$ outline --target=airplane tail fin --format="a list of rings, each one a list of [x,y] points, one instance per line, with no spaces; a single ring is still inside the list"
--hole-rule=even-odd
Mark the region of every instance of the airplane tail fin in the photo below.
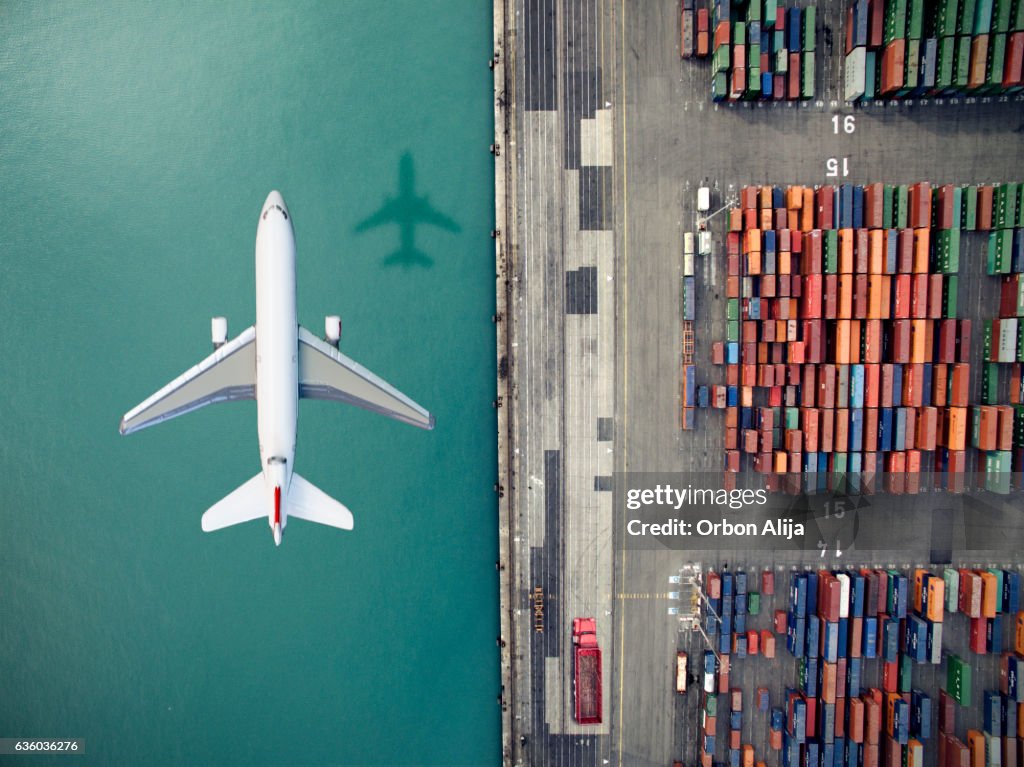
[[[208,532],[267,516],[267,507],[266,486],[262,473],[256,475],[207,510],[202,517],[202,530]]]
[[[297,474],[293,472],[287,500],[287,515],[293,517],[346,530],[353,530],[353,516],[349,509]]]

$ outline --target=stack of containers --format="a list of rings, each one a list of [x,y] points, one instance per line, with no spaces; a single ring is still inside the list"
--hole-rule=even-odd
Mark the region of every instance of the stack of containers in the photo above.
[[[785,8],[778,5],[777,0],[746,0],[736,5],[727,0],[715,0],[712,15],[713,38],[712,97],[714,101],[739,100],[793,100],[813,98],[815,90],[816,8]]]
[[[851,101],[971,94],[988,95],[1019,92],[1024,86],[1024,4],[1017,0],[939,0],[931,4],[921,0],[854,0],[847,9],[845,51],[845,99]]]
[[[1021,606],[1021,579],[1018,572],[995,569],[983,570],[958,569],[948,576],[957,586],[956,611],[965,614],[970,622],[970,633],[969,648],[976,654],[999,654],[1003,652],[1002,640],[1004,620],[1008,621],[1016,617]]]
[[[721,659],[716,661],[715,652],[709,650],[704,653],[704,678],[701,707],[703,736],[700,754],[701,764],[713,765],[716,742],[717,710],[717,694],[729,694],[727,755],[731,764],[754,764],[754,747],[742,742],[743,706],[741,689],[728,686],[731,660],[752,655],[763,655],[768,658],[775,658],[775,638],[771,630],[757,631],[747,627],[747,617],[760,615],[761,592],[752,589],[758,584],[758,574],[741,571],[719,573],[712,570],[705,575],[704,629]],[[769,570],[760,575],[760,588],[771,593],[774,589],[774,576]],[[763,712],[769,711],[768,690],[758,690],[757,708]],[[779,745],[772,748],[781,748],[781,732],[769,741],[778,740]]]
[[[680,50],[682,58],[706,58],[710,51],[710,36],[709,13],[708,9],[704,7],[694,9],[694,0],[681,0],[681,39]]]
[[[857,764],[871,767],[883,764],[924,765],[924,744],[931,736],[932,697],[911,686],[913,662],[940,664],[946,580],[924,570],[915,571],[913,583],[900,571],[863,569],[854,571],[816,571],[794,572],[791,577],[789,608],[786,613],[787,647],[798,663],[798,689],[786,691],[787,717],[782,743],[782,764]],[[881,688],[862,688],[862,664],[865,659],[878,659],[883,667]]]
[[[726,364],[726,382],[712,404],[726,409],[726,484],[731,487],[747,453],[755,471],[765,473],[769,490],[875,492],[875,474],[887,471],[886,490],[896,493],[919,493],[922,467],[933,467],[937,487],[960,493],[964,488],[968,450],[971,322],[956,318],[961,231],[990,230],[994,220],[1015,221],[1024,211],[1009,204],[1022,195],[996,190],[1019,186],[875,185],[743,187],[739,207],[730,210],[726,246],[727,335],[716,358]],[[994,452],[1000,453],[996,466],[1024,470],[1024,408],[999,411],[1003,420]],[[989,375],[991,398],[981,403],[994,405],[998,371]],[[989,482],[990,489],[1007,492],[1008,481]],[[1013,374],[1020,392],[1020,363],[1013,363]],[[1000,219],[999,200],[1006,210]]]
[[[1010,370],[1010,403],[1021,403],[1021,364],[1024,360],[1024,278],[1024,189],[1021,184],[1004,184],[986,189],[986,198],[992,194],[992,215],[984,223],[990,225],[987,262],[987,274],[1001,278],[999,318],[985,322],[983,340],[984,361],[983,366],[982,407],[975,412],[975,431],[981,443],[973,445],[979,450],[978,473],[985,475],[985,488],[1002,493],[1008,492],[1014,449],[1023,445],[1013,443],[1015,410],[1007,405],[998,407],[1000,368],[1007,365]]]

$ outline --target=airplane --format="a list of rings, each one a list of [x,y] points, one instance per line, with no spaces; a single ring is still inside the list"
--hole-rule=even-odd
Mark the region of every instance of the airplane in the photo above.
[[[266,516],[278,547],[290,516],[346,530],[354,529],[350,510],[293,471],[298,399],[303,398],[345,402],[424,429],[434,429],[433,415],[340,351],[341,317],[325,317],[325,341],[298,325],[296,312],[295,241],[291,215],[280,193],[272,190],[263,205],[257,229],[255,251],[256,287],[256,323],[228,342],[226,318],[214,317],[210,323],[214,352],[125,414],[119,427],[124,436],[214,403],[256,399],[261,472],[208,509],[202,516],[202,530],[209,532]]]
[[[359,223],[354,230],[358,233],[388,223],[398,223],[400,231],[400,248],[384,260],[384,265],[400,265],[406,268],[416,265],[427,267],[432,266],[433,260],[415,247],[415,225],[420,222],[427,223],[452,232],[460,231],[459,225],[453,220],[432,207],[427,197],[415,195],[415,173],[411,155],[407,152],[400,158],[399,171],[399,197],[388,197],[381,208]]]

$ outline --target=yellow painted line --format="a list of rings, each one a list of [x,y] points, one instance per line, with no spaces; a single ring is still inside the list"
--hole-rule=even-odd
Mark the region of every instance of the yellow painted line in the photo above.
[[[622,54],[619,58],[621,65],[621,89],[622,159],[621,163],[623,180],[623,248],[622,252],[623,276],[621,292],[623,304],[623,336],[622,371],[623,389],[622,470],[624,474],[626,468],[628,408],[628,379],[626,362],[628,345],[628,195],[627,181],[628,167],[626,148],[626,82],[625,71],[627,58],[625,54],[625,11],[624,0],[620,0],[620,41]],[[623,761],[623,710],[625,623],[624,619],[625,604],[620,601],[620,643],[618,657],[619,668],[618,693],[618,765],[622,767]],[[625,576],[626,558],[626,547],[622,546],[620,572],[623,580]]]

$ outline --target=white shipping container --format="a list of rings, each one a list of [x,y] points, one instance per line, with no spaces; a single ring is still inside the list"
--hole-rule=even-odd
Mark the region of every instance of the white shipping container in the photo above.
[[[839,573],[836,576],[840,584],[840,601],[839,618],[849,618],[849,605],[851,580],[849,575],[844,573]]]
[[[1005,318],[1000,320],[999,325],[1000,331],[999,335],[998,356],[998,362],[1014,362],[1016,358],[1016,347],[1018,331],[1018,318]]]
[[[694,236],[693,232],[684,232],[683,250],[684,254],[688,254],[693,255],[695,251],[694,248]]]
[[[700,231],[698,238],[698,246],[699,254],[703,256],[711,256],[711,233],[707,231]]]
[[[857,100],[865,94],[866,74],[866,47],[856,47],[846,57],[844,71],[844,94],[846,102],[852,102]]]
[[[697,207],[698,211],[703,212],[710,210],[710,187],[699,187],[697,195]]]
[[[695,274],[694,267],[694,257],[692,253],[686,253],[683,258],[683,272],[684,276],[692,276]]]

